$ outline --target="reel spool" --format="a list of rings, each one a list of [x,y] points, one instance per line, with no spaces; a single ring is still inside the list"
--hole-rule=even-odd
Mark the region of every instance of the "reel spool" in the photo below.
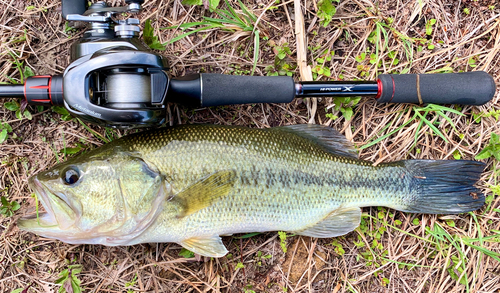
[[[104,106],[107,107],[119,109],[129,109],[151,107],[151,76],[145,72],[145,70],[138,68],[133,69],[113,69],[106,78],[105,85],[105,101]]]

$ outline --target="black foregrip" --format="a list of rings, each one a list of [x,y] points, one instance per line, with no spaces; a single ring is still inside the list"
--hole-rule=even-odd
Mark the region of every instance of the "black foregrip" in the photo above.
[[[422,104],[426,103],[443,104],[483,105],[492,99],[496,90],[496,86],[492,77],[487,73],[483,71],[477,71],[475,72],[441,74],[394,74],[388,75],[384,74],[379,76],[379,85],[381,85],[381,93],[377,101],[381,103],[409,103]]]
[[[197,107],[201,106],[201,83],[200,74],[192,74],[189,75],[173,78],[169,81],[167,90],[166,101],[169,102],[178,103],[187,106],[193,107]]]
[[[62,14],[65,19],[66,19],[67,15],[70,14],[76,14],[83,15],[85,12],[87,8],[86,6],[88,2],[85,0],[63,0],[62,3]]]
[[[237,104],[260,103],[287,103],[292,101],[295,95],[295,85],[292,77],[274,77],[252,76],[239,76],[216,74],[205,74],[201,74],[202,97],[201,106],[208,106],[226,105]]]

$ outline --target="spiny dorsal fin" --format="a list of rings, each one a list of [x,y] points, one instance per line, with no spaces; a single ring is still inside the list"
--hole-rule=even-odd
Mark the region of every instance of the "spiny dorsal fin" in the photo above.
[[[180,245],[189,250],[195,253],[203,256],[212,257],[221,257],[227,254],[228,251],[222,242],[221,238],[216,235],[208,237],[193,237],[185,240],[180,243]]]
[[[178,216],[179,218],[187,216],[196,212],[213,204],[213,202],[219,198],[226,196],[231,190],[236,179],[236,173],[232,170],[225,170],[223,171],[219,171],[189,186],[178,194],[173,197],[172,201],[180,204],[182,208],[182,212]]]
[[[308,124],[299,124],[297,125],[293,125],[271,128],[271,130],[289,132],[307,139],[323,147],[327,151],[335,155],[357,159],[358,155],[352,143],[347,140],[344,136],[334,129],[324,125]]]
[[[301,231],[296,232],[296,234],[306,236],[321,238],[337,237],[338,236],[344,235],[352,231],[359,226],[361,217],[361,209],[357,207],[351,208],[340,208],[335,210],[322,220],[315,224]]]

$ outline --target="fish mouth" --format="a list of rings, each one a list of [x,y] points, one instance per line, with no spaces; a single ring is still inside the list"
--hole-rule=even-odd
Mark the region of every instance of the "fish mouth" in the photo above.
[[[57,206],[62,207],[67,211],[72,209],[64,199],[51,191],[35,176],[34,176],[29,179],[28,184],[31,189],[35,192],[36,197],[44,208],[45,208],[46,212],[37,212],[36,214],[25,216],[18,220],[18,225],[21,229],[34,232],[39,232],[51,230],[61,230],[61,217],[65,215],[58,215],[57,212],[61,213],[61,208],[57,208]]]

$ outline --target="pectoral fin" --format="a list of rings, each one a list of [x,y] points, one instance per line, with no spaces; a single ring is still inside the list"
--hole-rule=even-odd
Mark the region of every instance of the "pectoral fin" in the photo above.
[[[211,237],[196,237],[190,238],[185,240],[180,243],[183,247],[195,253],[203,256],[212,257],[221,257],[225,255],[228,251],[222,242],[221,237],[215,235]]]
[[[179,218],[187,216],[211,205],[218,199],[227,195],[231,191],[237,176],[233,170],[226,170],[217,172],[191,185],[173,197],[172,201],[180,203],[182,212],[178,216]]]
[[[359,226],[361,217],[361,209],[356,207],[354,208],[340,208],[334,211],[322,220],[315,224],[301,231],[297,231],[296,234],[306,236],[321,238],[337,237],[348,233],[352,231]]]

